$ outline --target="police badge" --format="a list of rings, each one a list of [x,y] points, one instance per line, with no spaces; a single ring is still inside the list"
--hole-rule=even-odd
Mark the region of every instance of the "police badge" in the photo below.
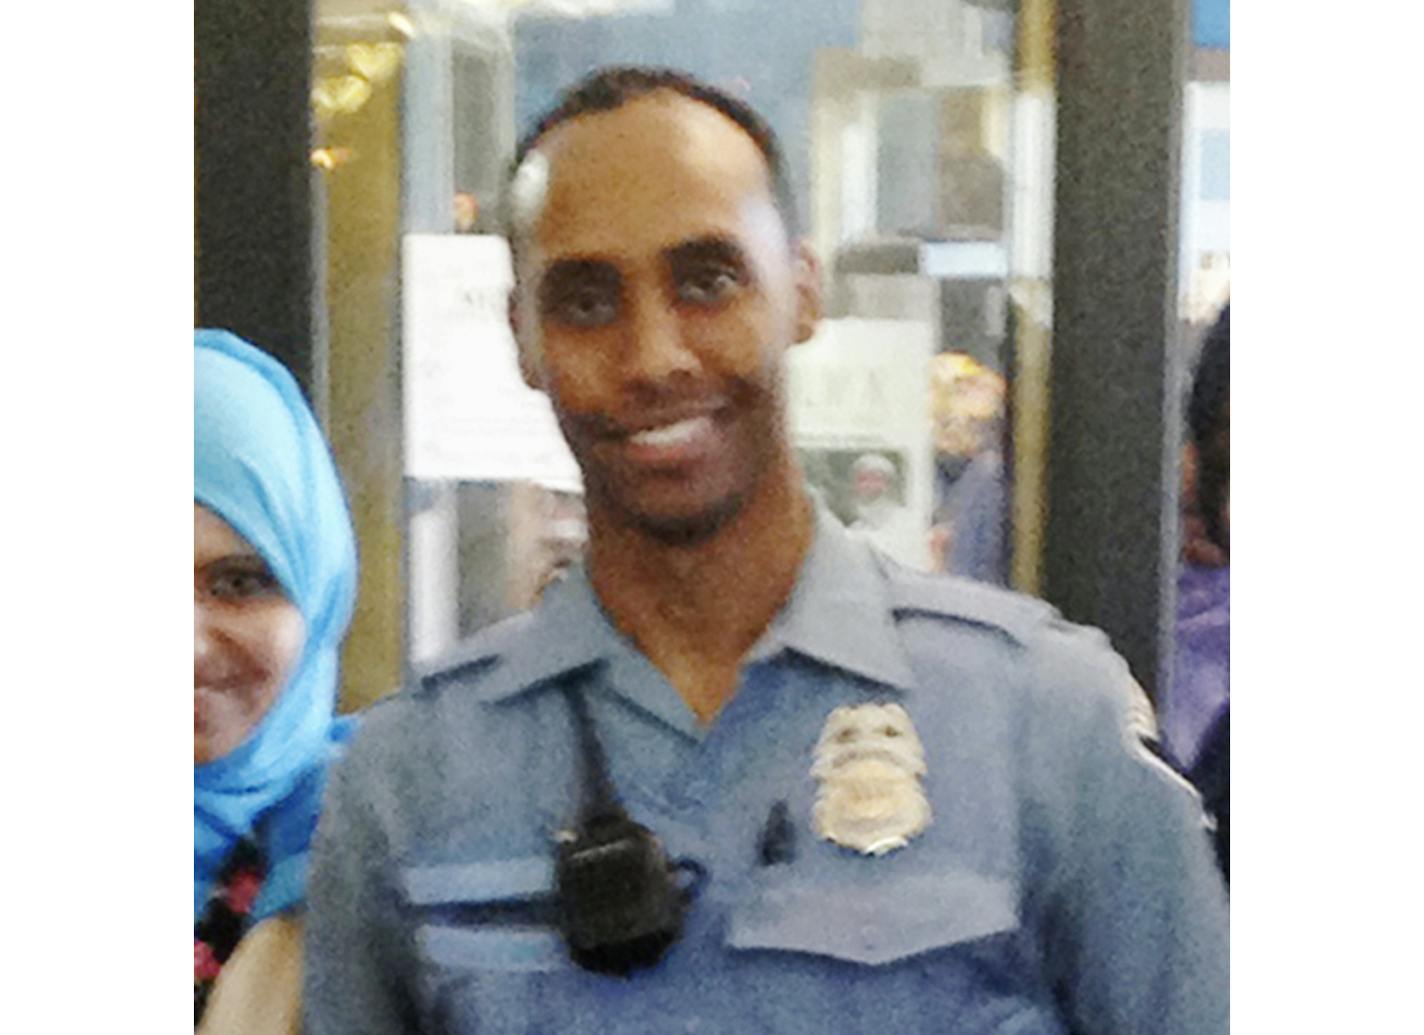
[[[813,823],[819,837],[865,854],[879,856],[905,846],[909,839],[923,831],[931,820],[931,810],[920,781],[926,770],[922,744],[905,709],[892,703],[837,707],[827,719],[815,749],[812,773],[819,785],[813,811]]]

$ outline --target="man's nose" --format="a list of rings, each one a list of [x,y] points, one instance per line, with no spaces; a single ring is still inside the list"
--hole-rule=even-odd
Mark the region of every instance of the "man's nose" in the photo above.
[[[653,384],[662,383],[680,374],[692,373],[697,364],[696,357],[688,347],[683,334],[684,328],[676,310],[657,289],[644,289],[631,300],[624,359],[625,371],[634,380]]]

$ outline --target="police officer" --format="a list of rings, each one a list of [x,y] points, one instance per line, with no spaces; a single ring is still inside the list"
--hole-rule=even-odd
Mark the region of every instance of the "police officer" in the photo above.
[[[517,273],[510,311],[526,380],[548,393],[585,480],[590,537],[587,564],[551,588],[535,610],[490,628],[412,687],[375,707],[330,792],[316,847],[308,923],[307,1024],[312,1035],[415,1032],[824,1032],[1207,1033],[1227,1031],[1226,905],[1195,796],[1150,752],[1151,711],[1101,634],[1063,623],[1046,605],[996,589],[918,575],[885,560],[808,497],[786,432],[784,350],[811,337],[820,314],[817,260],[797,238],[783,161],[769,128],[742,103],[675,73],[623,69],[594,74],[539,124],[517,153],[508,211]]]

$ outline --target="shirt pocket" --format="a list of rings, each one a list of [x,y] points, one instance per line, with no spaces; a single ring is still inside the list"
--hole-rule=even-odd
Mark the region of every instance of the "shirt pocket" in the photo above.
[[[1033,968],[1022,952],[1018,888],[1011,880],[960,870],[908,874],[890,871],[811,875],[778,868],[759,877],[756,888],[729,913],[725,940],[741,985],[760,988],[767,1030],[793,1030],[811,1011],[838,1033],[929,1032],[951,1029],[964,1035],[1061,1035],[1063,1030],[1046,993],[1030,977]]]
[[[1017,889],[1008,881],[965,871],[900,876],[875,883],[768,879],[730,918],[727,943],[732,949],[785,951],[820,956],[871,966],[883,965],[1018,930]]]
[[[532,856],[497,860],[409,867],[402,871],[401,882],[405,900],[412,917],[416,947],[424,963],[440,969],[533,972],[556,969],[566,964],[566,952],[554,921],[552,861],[548,857]]]
[[[407,867],[401,871],[400,881],[418,960],[425,1028],[457,1035],[481,1034],[518,1035],[539,1031],[547,1021],[538,998],[542,982],[572,967],[554,919],[552,859],[530,856],[484,861]]]

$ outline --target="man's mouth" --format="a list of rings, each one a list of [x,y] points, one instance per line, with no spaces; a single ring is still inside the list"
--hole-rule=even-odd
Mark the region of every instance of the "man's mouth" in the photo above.
[[[625,461],[646,470],[666,472],[681,471],[688,464],[698,462],[717,450],[721,433],[717,419],[712,413],[704,412],[643,425],[636,430],[627,431],[617,438],[619,452]]]
[[[713,419],[706,415],[699,415],[635,432],[628,436],[628,441],[635,446],[657,449],[668,449],[688,445],[703,436],[711,434],[713,430]]]

